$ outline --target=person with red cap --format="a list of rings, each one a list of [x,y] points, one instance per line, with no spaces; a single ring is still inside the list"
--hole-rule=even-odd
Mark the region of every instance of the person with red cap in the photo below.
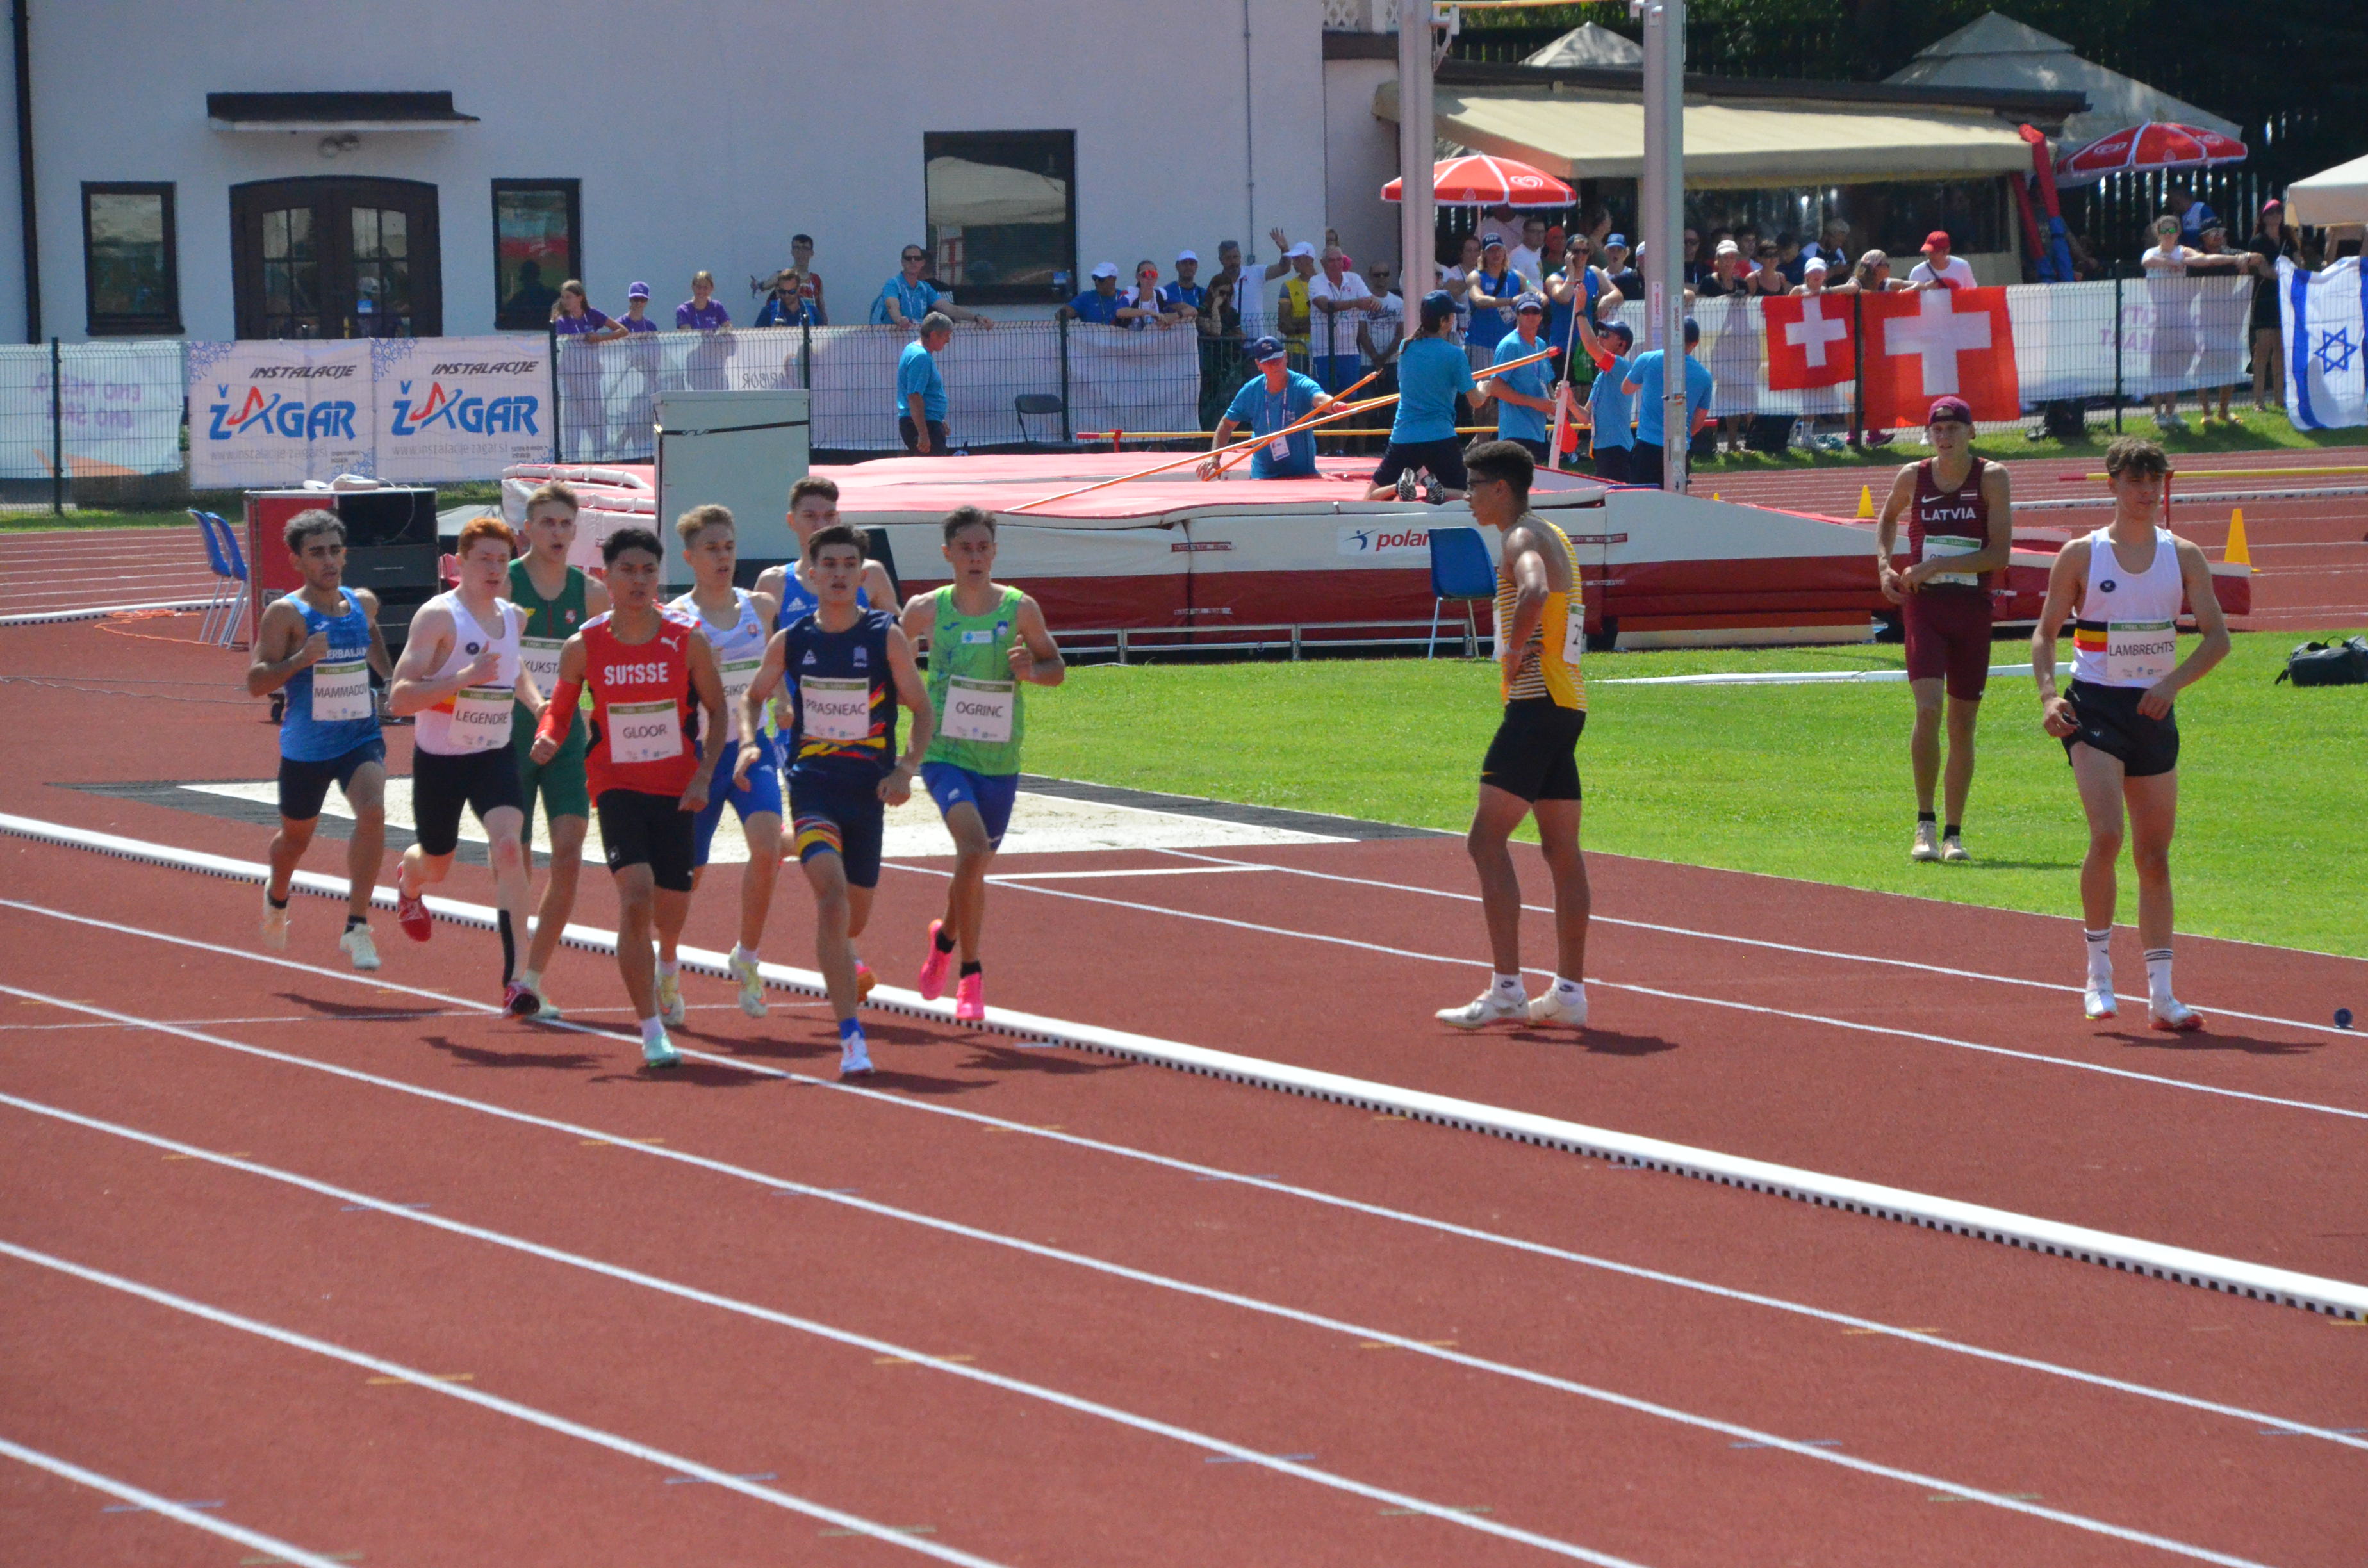
[[[1949,394],[1930,404],[1927,427],[1933,456],[1899,470],[1876,528],[1876,557],[1881,591],[1902,610],[1907,672],[1916,709],[1909,753],[1918,811],[1910,857],[1918,860],[1966,861],[1960,833],[1974,769],[1975,724],[1990,664],[1992,614],[1990,590],[1993,574],[2007,568],[2011,550],[2011,499],[2006,470],[1972,453],[1974,414],[1965,399]],[[1902,515],[1907,517],[1907,567],[1899,570],[1892,558]],[[1935,821],[1935,784],[1941,785],[1946,820]],[[1941,736],[1944,693],[1947,736],[1946,776],[1943,779]]]
[[[1962,257],[1952,256],[1951,237],[1946,231],[1935,230],[1930,233],[1921,249],[1926,259],[1912,267],[1909,278],[1910,286],[1918,289],[1971,289],[1976,287],[1976,280],[1969,263]]]

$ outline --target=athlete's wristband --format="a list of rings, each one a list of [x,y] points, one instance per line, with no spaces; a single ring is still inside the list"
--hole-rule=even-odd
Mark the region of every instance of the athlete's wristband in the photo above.
[[[550,739],[555,744],[564,744],[571,730],[581,695],[581,683],[560,680],[547,702],[538,727],[538,739]]]

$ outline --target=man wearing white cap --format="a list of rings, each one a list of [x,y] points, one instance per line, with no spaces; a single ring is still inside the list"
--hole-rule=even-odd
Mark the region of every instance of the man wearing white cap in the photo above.
[[[1305,242],[1292,244],[1279,226],[1269,233],[1281,251],[1280,258],[1266,267],[1264,275],[1267,280],[1284,279],[1276,302],[1276,327],[1293,360],[1305,365],[1310,350],[1310,335],[1312,324],[1311,286],[1317,268],[1315,246]]]
[[[1178,251],[1175,262],[1176,277],[1174,281],[1160,288],[1160,300],[1170,312],[1189,312],[1197,316],[1206,302],[1206,290],[1195,282],[1199,262],[1196,252],[1189,248]]]
[[[1072,319],[1100,324],[1118,325],[1118,310],[1127,302],[1117,288],[1119,269],[1114,262],[1103,261],[1091,270],[1092,287],[1077,294],[1056,312],[1057,319]]]
[[[1348,267],[1348,258],[1337,244],[1327,244],[1321,255],[1321,274],[1308,281],[1308,297],[1315,316],[1314,374],[1326,392],[1338,394],[1360,377],[1357,334],[1361,320],[1378,307],[1372,292],[1362,278]]]

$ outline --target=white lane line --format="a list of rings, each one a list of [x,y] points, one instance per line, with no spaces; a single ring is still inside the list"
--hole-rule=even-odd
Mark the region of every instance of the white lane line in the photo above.
[[[1246,1175],[1162,1153],[923,1100],[887,1095],[732,1056],[687,1050],[686,1056],[745,1073],[856,1096],[864,1105],[937,1116],[1189,1174],[1201,1180],[1231,1182],[1358,1214],[1774,1311],[2198,1411],[2268,1425],[2368,1451],[2368,1441],[2270,1414],[1943,1337],[1850,1314],[1378,1205],[1258,1175]],[[0,905],[36,912],[58,920],[324,978],[417,995],[488,1015],[501,1015],[499,1006],[388,982],[378,976],[348,972],[0,899]],[[562,1021],[546,1027],[606,1040],[638,1041],[638,1036]],[[747,1178],[779,1189],[775,1179],[748,1174]],[[723,1174],[744,1176],[736,1167],[725,1167]]]
[[[520,1238],[414,1210],[270,1166],[214,1154],[172,1140],[2,1095],[0,1102],[146,1144],[188,1153],[190,1157],[379,1210],[387,1215],[847,1346],[933,1369],[1006,1393],[1016,1394],[1206,1452],[1214,1452],[1342,1493],[1395,1506],[1602,1568],[1640,1568],[1633,1562],[1535,1532],[1467,1516],[1452,1507],[1277,1456],[1185,1426],[918,1349]],[[677,1471],[711,1482],[726,1473],[687,1463],[676,1466]],[[854,1517],[834,1512],[814,1514],[838,1524]],[[0,1250],[26,1256],[26,1252],[0,1240]],[[814,1512],[823,1506],[798,1502],[803,1511]],[[398,1374],[416,1380],[428,1376],[405,1369]],[[871,1526],[865,1533],[882,1534],[888,1527]]]
[[[151,1286],[0,1239],[0,1254],[230,1328],[346,1363],[632,1458],[710,1482],[781,1508],[966,1568],[1002,1568],[990,1560],[909,1535],[839,1509],[752,1482],[689,1459],[401,1364],[221,1309]],[[337,1568],[324,1558],[306,1556],[299,1561],[323,1568]],[[208,1523],[197,1516],[183,1522]]]
[[[1595,978],[1588,984],[1673,1001],[1794,1020],[1850,1031],[1912,1040],[2146,1084],[2150,1085],[2367,1121],[2368,1111],[2197,1083],[2099,1063],[1952,1038],[1928,1032]],[[1014,890],[1245,930],[1261,935],[1283,937],[1467,969],[1485,967],[1487,960],[1431,953],[1360,939],[1055,888],[1019,883]],[[915,874],[950,878],[951,871],[885,860],[883,866]],[[1523,973],[1550,977],[1552,970],[1529,965]]]
[[[347,1568],[339,1562],[225,1519],[215,1518],[141,1488],[0,1437],[0,1455],[112,1496],[141,1508],[273,1556],[302,1568]]]
[[[199,1027],[258,1024],[315,1024],[324,1021],[319,1014],[180,1019],[167,1020],[178,1024]],[[392,1012],[337,1014],[336,1022],[408,1021],[451,1016],[446,1009]],[[111,1029],[126,1027],[107,1021],[39,1024],[24,1023],[0,1024],[0,1032],[46,1032],[93,1029]]]
[[[1800,955],[1905,969],[1952,977],[2076,994],[2081,987],[1986,971],[1978,971],[1914,960],[1757,938],[1665,924],[1593,914],[1590,922]],[[1312,869],[1295,865],[1275,865],[1263,868],[1313,879],[1474,903],[1481,902],[1477,894]],[[2246,1012],[2207,1002],[2198,1008],[2207,1014],[2279,1025],[2318,1034],[2330,1033],[2328,1026],[2279,1017]],[[1226,864],[1251,865],[1188,850],[1162,848],[1154,852]],[[1524,904],[1523,912],[1552,915],[1552,906]],[[2359,962],[2344,955],[2313,953],[2309,955]]]
[[[1022,882],[1034,881],[1083,880],[1201,875],[1270,870],[1277,868],[1246,863],[1230,863],[1198,867],[995,873],[985,879],[990,882]]]
[[[899,1357],[943,1371],[1323,1484],[1583,1560],[1605,1564],[1620,1562],[1578,1546],[1472,1517],[1454,1509],[1314,1469],[1301,1462],[953,1360],[406,1207],[255,1163],[0,1093],[0,1103],[377,1210],[381,1212],[882,1355]],[[1382,1344],[1456,1365],[1873,1475],[2002,1507],[2094,1533],[2218,1562],[2245,1562],[2169,1538],[1837,1451],[1828,1440],[1800,1440],[1631,1395],[1458,1351],[1446,1346],[1064,1251],[1053,1247],[689,1156],[685,1161],[877,1215],[1036,1256],[1357,1340],[1360,1346]],[[607,1137],[593,1131],[351,1073],[343,1074],[580,1136]],[[164,1031],[268,1057],[276,1054],[158,1026]],[[662,1153],[645,1144],[626,1147]]]

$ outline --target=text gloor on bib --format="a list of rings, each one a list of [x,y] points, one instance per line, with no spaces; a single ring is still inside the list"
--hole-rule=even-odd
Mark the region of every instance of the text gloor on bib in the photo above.
[[[800,682],[803,736],[806,739],[847,743],[867,740],[871,733],[871,687],[867,679],[805,676]]]
[[[348,662],[320,662],[312,666],[312,718],[320,722],[359,721],[370,717],[373,711],[366,660],[358,659]]]
[[[1963,537],[1928,534],[1924,537],[1921,559],[1926,561],[1978,553],[1984,546],[1984,540]],[[1928,585],[1943,585],[1978,586],[1978,574],[1940,573],[1928,579]]]
[[[547,698],[557,685],[561,653],[565,640],[520,637],[520,662],[531,676],[540,691]]]
[[[470,687],[454,693],[449,733],[450,748],[454,753],[473,753],[509,745],[515,695],[510,687]]]
[[[635,703],[611,703],[608,709],[608,740],[610,760],[620,764],[666,761],[682,755],[683,745],[677,705],[671,699]]]
[[[2167,620],[2145,622],[2112,622],[2108,624],[2104,672],[2108,684],[2125,686],[2152,685],[2165,678],[2176,665],[2177,634],[2174,623]]]
[[[987,682],[951,676],[946,692],[942,733],[951,739],[996,744],[1010,742],[1016,701],[1016,681]]]

